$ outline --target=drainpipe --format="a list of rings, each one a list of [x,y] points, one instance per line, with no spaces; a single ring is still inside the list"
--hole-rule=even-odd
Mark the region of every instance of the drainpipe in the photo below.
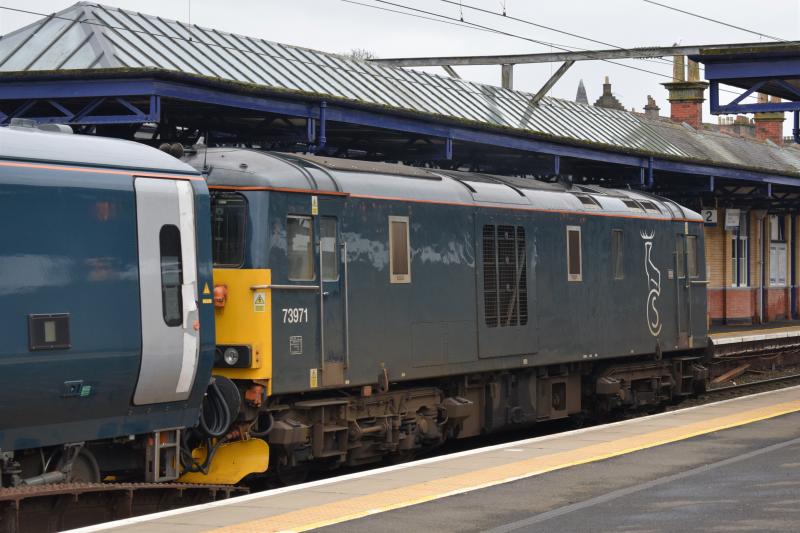
[[[797,213],[792,213],[790,226],[791,228],[791,235],[790,282],[790,315],[791,319],[798,319],[796,290],[797,256]]]
[[[768,213],[764,210],[760,210],[755,214],[758,218],[758,238],[762,240],[760,244],[761,252],[758,258],[758,269],[761,274],[760,286],[758,290],[758,315],[762,324],[767,321],[764,315],[764,300],[766,299],[767,281],[767,274],[764,270],[765,261],[764,260],[769,252],[769,248],[767,245],[767,240],[764,235],[769,229],[768,225],[763,222]]]
[[[319,133],[318,144],[315,148],[315,153],[319,152],[325,148],[327,139],[326,136],[326,128],[327,102],[322,100],[319,105]]]
[[[766,229],[766,224],[764,224],[764,219],[766,215],[766,211],[759,210],[755,213],[758,219],[758,233],[760,241],[759,268],[760,273],[759,290],[759,319],[761,323],[766,322],[764,314],[765,279],[765,271],[764,271],[766,247],[765,248],[766,240],[764,237],[764,233]]]

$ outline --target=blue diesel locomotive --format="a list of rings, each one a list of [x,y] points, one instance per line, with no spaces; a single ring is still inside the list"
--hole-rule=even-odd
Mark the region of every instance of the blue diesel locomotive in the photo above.
[[[4,383],[0,407],[0,486],[32,485],[64,481],[98,481],[111,478],[161,481],[178,479],[182,428],[196,426],[211,373],[214,354],[213,304],[200,294],[212,284],[208,189],[202,177],[189,166],[164,153],[138,143],[44,131],[32,127],[0,127],[0,339],[0,374]]]
[[[315,466],[356,465],[409,454],[444,441],[588,412],[654,405],[689,395],[704,384],[708,373],[699,360],[707,338],[703,226],[701,216],[673,202],[643,193],[528,179],[242,149],[201,147],[185,160],[206,176],[211,196],[217,348],[214,373],[234,380],[240,392],[235,426],[241,430],[225,446],[243,445],[236,457],[247,457],[246,442],[260,439],[270,445],[270,471],[291,475]],[[224,465],[212,466],[205,481],[232,482]]]
[[[294,479],[316,466],[327,468],[403,458],[446,441],[591,412],[655,405],[687,395],[704,385],[708,373],[699,361],[707,339],[702,218],[671,201],[638,192],[518,178],[232,148],[201,148],[185,157],[187,164],[138,143],[0,127],[0,211],[5,216],[0,244],[0,360],[6,385],[0,410],[0,475],[3,487],[67,481],[134,480],[227,484],[267,472]]]

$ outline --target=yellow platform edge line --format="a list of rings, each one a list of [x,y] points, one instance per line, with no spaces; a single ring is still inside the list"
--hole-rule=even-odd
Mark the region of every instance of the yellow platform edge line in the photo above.
[[[214,529],[216,533],[233,533],[277,531],[286,533],[307,531],[393,510],[420,504],[451,496],[491,487],[562,469],[616,457],[714,432],[741,426],[791,413],[800,411],[800,399],[770,406],[751,409],[743,412],[719,417],[706,421],[690,423],[685,426],[706,425],[702,429],[681,433],[673,437],[657,439],[640,445],[623,448],[610,452],[597,454],[578,460],[529,470],[519,475],[495,479],[487,482],[467,485],[452,490],[404,500],[362,510],[354,513],[344,514],[324,520],[311,522],[283,529],[279,526],[283,518],[301,511],[299,510]],[[330,509],[334,511],[344,503],[364,497],[363,495],[344,499],[302,510],[310,513],[323,511]],[[552,456],[562,453],[576,454],[583,450],[602,445],[610,445],[634,438],[634,435],[624,438],[548,455]],[[528,463],[549,457],[545,455],[508,464],[501,467],[511,467]],[[681,428],[668,428],[637,436],[642,439],[650,435],[673,431]],[[398,488],[404,490],[412,490],[416,487],[432,483],[431,481]],[[494,466],[472,472],[471,475],[498,468]],[[712,423],[733,418],[737,420],[714,424]],[[380,492],[370,496],[380,496]],[[387,493],[397,489],[390,489]]]

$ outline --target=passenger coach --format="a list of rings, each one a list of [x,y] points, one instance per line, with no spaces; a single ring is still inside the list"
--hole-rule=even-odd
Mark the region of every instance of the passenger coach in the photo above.
[[[0,373],[3,383],[0,411],[0,485],[37,484],[64,481],[99,481],[104,477],[156,481],[175,479],[181,474],[178,458],[182,429],[196,426],[211,372],[214,346],[213,307],[208,286],[212,284],[208,192],[204,180],[192,168],[159,151],[139,143],[45,131],[31,127],[0,127],[0,314]],[[200,297],[204,287],[209,292],[205,306]]]

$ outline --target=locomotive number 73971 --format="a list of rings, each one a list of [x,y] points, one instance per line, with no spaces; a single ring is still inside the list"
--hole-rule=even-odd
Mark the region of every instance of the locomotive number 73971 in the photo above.
[[[283,323],[308,323],[308,308],[282,308],[283,316]]]

